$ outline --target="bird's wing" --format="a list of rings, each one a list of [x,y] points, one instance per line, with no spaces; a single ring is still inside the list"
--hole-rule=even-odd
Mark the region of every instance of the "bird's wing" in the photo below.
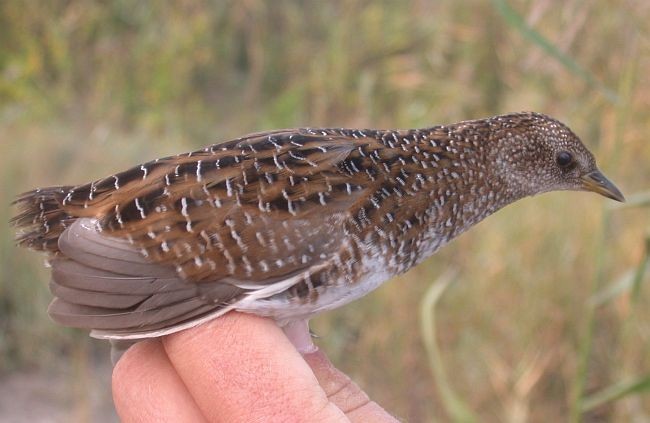
[[[53,272],[51,287],[56,297],[50,308],[51,317],[62,324],[97,329],[103,337],[128,337],[157,336],[220,315],[245,298],[270,296],[292,288],[340,257],[345,235],[343,222],[371,187],[359,185],[340,166],[352,166],[344,161],[356,147],[354,139],[290,132],[280,132],[247,138],[225,148],[218,146],[176,159],[174,166],[151,163],[140,168],[139,178],[152,179],[138,188],[133,187],[136,172],[131,170],[113,177],[114,189],[99,181],[86,187],[77,187],[67,201],[67,207],[85,202],[83,209],[104,210],[93,217],[77,219],[59,238],[59,254],[52,260]]]
[[[179,277],[173,267],[150,262],[127,241],[105,236],[98,229],[95,219],[82,218],[77,220],[65,230],[59,241],[60,253],[50,261],[52,272],[50,288],[55,297],[47,311],[56,322],[68,326],[93,329],[93,336],[112,339],[135,339],[163,335],[194,326],[223,314],[234,308],[243,301],[268,297],[292,288],[307,277],[305,272],[297,272],[287,277],[266,280],[262,286],[229,278],[211,282],[191,283]],[[317,273],[322,266],[316,265],[307,270]]]
[[[173,268],[149,262],[128,242],[102,235],[97,229],[96,220],[84,218],[76,221],[64,231],[59,240],[60,254],[51,260],[52,272],[50,288],[55,297],[48,311],[51,317],[59,323],[69,326],[117,332],[150,331],[174,325],[201,316],[227,304],[242,294],[243,290],[232,285],[221,283],[208,283],[200,286],[188,283],[180,279]]]
[[[371,188],[357,183],[339,167],[356,147],[356,140],[350,138],[307,134],[289,131],[258,135],[179,158],[163,170],[152,169],[146,178],[156,178],[137,192],[128,190],[129,183],[112,195],[110,206],[99,219],[99,224],[107,236],[128,238],[150,261],[174,266],[182,278],[194,282],[217,281],[224,278],[257,282],[284,277],[322,261],[338,250],[343,236],[341,222]]]

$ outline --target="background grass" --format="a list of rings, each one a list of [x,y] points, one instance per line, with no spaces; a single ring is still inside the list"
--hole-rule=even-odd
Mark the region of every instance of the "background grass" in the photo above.
[[[85,182],[138,163],[259,130],[293,126],[421,127],[519,110],[535,110],[554,115],[570,125],[597,156],[601,167],[628,195],[650,189],[650,4],[640,1],[477,1],[260,1],[20,1],[0,1],[0,222],[7,222],[13,212],[8,205],[16,193],[39,186]],[[640,195],[631,207],[610,209],[607,200],[583,193],[555,193],[519,202],[501,211],[423,264],[354,304],[315,319],[313,326],[331,359],[393,413],[408,421],[621,421],[650,421],[649,377],[650,369],[650,295],[647,276],[649,213],[647,196]],[[78,394],[69,418],[83,421],[91,418],[85,403],[97,381],[90,376],[97,363],[107,359],[105,346],[82,332],[57,327],[46,317],[48,275],[36,254],[14,248],[12,228],[0,223],[0,379],[61,365],[71,371],[64,386]],[[445,291],[433,282],[450,270],[455,275]]]

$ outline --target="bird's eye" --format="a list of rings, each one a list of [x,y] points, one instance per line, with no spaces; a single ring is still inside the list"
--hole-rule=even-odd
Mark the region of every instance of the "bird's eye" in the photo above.
[[[559,153],[558,153],[556,157],[556,161],[559,166],[563,168],[565,168],[569,166],[573,163],[573,157],[570,152],[563,151]]]

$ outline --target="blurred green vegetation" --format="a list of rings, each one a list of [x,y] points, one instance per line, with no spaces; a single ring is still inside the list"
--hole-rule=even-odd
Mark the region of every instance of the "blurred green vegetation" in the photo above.
[[[417,127],[481,117],[509,111],[534,110],[551,114],[568,123],[594,151],[601,168],[628,194],[650,189],[650,5],[645,2],[593,0],[469,1],[438,0],[384,1],[341,0],[324,2],[283,0],[141,2],[68,0],[36,1],[0,1],[0,222],[7,222],[12,213],[9,203],[17,193],[39,186],[85,182],[144,161],[264,129],[301,126]],[[629,207],[610,209],[606,200],[590,194],[556,193],[522,201],[496,214],[425,263],[354,304],[315,319],[313,326],[334,362],[398,417],[411,421],[463,421],[479,415],[478,421],[649,421],[650,321],[647,238],[650,227],[647,194]],[[0,372],[49,367],[64,361],[75,368],[94,365],[88,357],[106,354],[105,346],[78,331],[57,327],[47,319],[47,271],[36,254],[14,248],[12,229],[0,224]],[[428,298],[419,315],[420,302],[431,285],[448,270],[455,272],[453,283]],[[73,373],[70,382],[82,393],[86,380]],[[430,328],[428,307],[435,303],[435,336]]]

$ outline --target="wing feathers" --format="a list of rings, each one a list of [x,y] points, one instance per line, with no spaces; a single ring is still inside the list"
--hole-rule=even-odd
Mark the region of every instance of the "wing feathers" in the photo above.
[[[142,253],[136,249],[127,241],[103,236],[99,233],[94,219],[79,219],[59,237],[59,250],[67,257],[91,268],[112,271],[118,269],[121,274],[138,276],[145,275],[155,277],[174,277],[177,273],[170,267],[148,262]]]
[[[126,309],[136,305],[147,299],[147,295],[117,294],[113,294],[105,292],[90,291],[82,289],[72,288],[61,285],[51,280],[49,286],[53,295],[60,298],[74,299],[75,304],[93,307],[104,308]]]
[[[204,313],[213,309],[206,306],[196,299],[169,305],[164,308],[158,308],[150,310],[121,310],[92,307],[70,303],[57,297],[50,305],[48,312],[52,319],[58,323],[68,326],[109,331],[113,332],[148,331],[170,326],[183,321],[189,317]]]
[[[19,243],[53,252],[51,289],[56,297],[48,310],[53,319],[67,326],[97,329],[93,335],[110,338],[135,338],[157,336],[195,325],[233,309],[285,291],[307,279],[313,270],[332,265],[329,261],[339,253],[345,232],[344,221],[362,207],[363,215],[373,207],[363,204],[385,177],[371,165],[384,145],[374,133],[368,135],[359,130],[305,130],[277,131],[253,135],[195,152],[153,161],[85,185],[55,188],[26,194],[17,201],[24,211],[12,222],[26,231]]]
[[[64,325],[105,331],[105,336],[135,332],[144,333],[164,328],[170,328],[209,313],[213,313],[243,296],[247,291],[224,281],[206,282],[199,285],[182,280],[171,267],[148,262],[135,247],[124,241],[106,237],[99,232],[93,219],[78,219],[62,235],[59,241],[60,254],[51,261],[52,268],[51,291],[56,296],[48,311],[53,320]]]
[[[151,276],[136,276],[117,273],[90,267],[66,258],[59,258],[51,261],[52,271],[52,279],[56,284],[70,288],[82,289],[87,291],[134,295],[147,295],[157,292],[167,292],[187,289],[187,285],[179,282],[178,277],[162,278]]]

